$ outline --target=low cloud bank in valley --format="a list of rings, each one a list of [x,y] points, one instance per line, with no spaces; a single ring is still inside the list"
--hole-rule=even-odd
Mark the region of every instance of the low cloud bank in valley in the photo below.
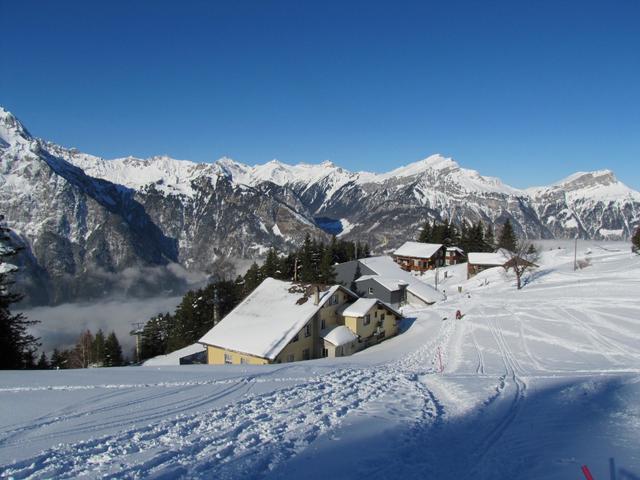
[[[151,317],[159,313],[173,312],[183,296],[165,296],[141,299],[118,299],[114,298],[88,303],[69,303],[51,307],[47,306],[21,310],[29,319],[41,321],[31,329],[36,336],[40,337],[42,345],[41,349],[49,353],[55,348],[67,348],[74,345],[83,330],[89,329],[94,333],[101,328],[106,333],[114,330],[122,345],[124,353],[130,357],[136,342],[130,333],[135,322],[145,322]]]

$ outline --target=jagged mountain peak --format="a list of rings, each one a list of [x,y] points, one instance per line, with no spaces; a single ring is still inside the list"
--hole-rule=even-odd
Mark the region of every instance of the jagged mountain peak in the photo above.
[[[9,111],[0,106],[0,138],[6,145],[13,145],[19,143],[24,144],[32,141],[33,139],[31,135],[21,122]]]
[[[440,154],[434,154],[423,159],[398,168],[384,174],[382,176],[387,178],[394,177],[403,177],[417,175],[429,170],[450,170],[460,168],[457,162],[455,162],[452,158],[444,156]]]
[[[577,172],[551,185],[567,188],[579,188],[596,184],[603,185],[610,185],[618,182],[618,181],[613,171],[606,169],[602,170],[583,172]]]
[[[584,172],[577,172],[549,186],[535,187],[526,190],[533,198],[539,198],[550,195],[562,195],[575,200],[579,199],[594,202],[612,202],[629,200],[637,202],[640,201],[640,192],[634,190],[618,180],[614,172],[607,169]]]

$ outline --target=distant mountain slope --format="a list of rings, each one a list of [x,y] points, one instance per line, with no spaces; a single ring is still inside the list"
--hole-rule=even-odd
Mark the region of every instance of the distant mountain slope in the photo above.
[[[276,160],[252,167],[225,157],[213,163],[198,163],[161,156],[144,159],[130,157],[108,160],[32,137],[23,125],[10,113],[0,107],[0,197],[4,214],[29,248],[23,280],[33,302],[58,302],[101,295],[119,287],[133,293],[171,288],[179,281],[177,264],[196,271],[219,272],[221,260],[254,259],[272,245],[284,251],[301,242],[307,232],[317,238],[330,238],[323,229],[368,242],[378,251],[391,248],[416,235],[425,219],[465,220],[499,224],[510,218],[519,233],[542,238],[565,237],[626,238],[640,222],[640,194],[620,183],[610,171],[579,173],[551,186],[520,190],[460,166],[451,159],[438,154],[383,174],[351,172],[332,163],[287,165]],[[148,272],[161,272],[159,279]]]

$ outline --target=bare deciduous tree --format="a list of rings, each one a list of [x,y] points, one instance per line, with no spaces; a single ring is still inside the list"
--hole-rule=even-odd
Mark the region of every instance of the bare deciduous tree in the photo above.
[[[516,278],[518,291],[523,285],[522,279],[526,273],[538,267],[539,266],[535,263],[539,261],[540,255],[533,242],[527,240],[517,241],[515,252],[507,251],[509,259],[507,263],[507,268],[513,268]]]

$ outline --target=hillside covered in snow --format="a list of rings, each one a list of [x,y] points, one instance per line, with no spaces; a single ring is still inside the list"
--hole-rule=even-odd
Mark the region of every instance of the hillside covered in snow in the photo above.
[[[133,367],[92,370],[0,373],[0,472],[6,478],[294,478],[320,478],[554,479],[581,478],[581,465],[587,465],[596,479],[609,478],[610,458],[620,480],[640,477],[640,296],[640,256],[631,254],[626,243],[581,242],[577,257],[585,268],[573,271],[573,251],[564,242],[544,241],[540,267],[518,292],[512,275],[497,267],[468,280],[459,265],[450,268],[444,285],[448,298],[424,310],[406,309],[402,334],[350,357],[254,367],[232,366]],[[457,309],[464,314],[462,321],[453,319]]]
[[[351,172],[332,163],[288,165],[275,160],[252,167],[225,157],[208,164],[165,157],[104,159],[33,137],[12,113],[0,108],[0,198],[7,221],[26,246],[20,281],[31,303],[53,304],[80,299],[95,299],[114,291],[133,295],[158,294],[154,284],[174,293],[181,290],[191,271],[232,275],[233,265],[260,257],[271,245],[284,252],[300,245],[306,234],[327,241],[331,233],[369,243],[375,252],[383,252],[415,237],[426,220],[481,222],[497,226],[510,219],[517,233],[532,238],[569,238],[626,239],[640,223],[640,194],[617,180],[611,171],[578,173],[552,186],[521,190],[462,167],[452,159],[437,154],[386,173]]]

